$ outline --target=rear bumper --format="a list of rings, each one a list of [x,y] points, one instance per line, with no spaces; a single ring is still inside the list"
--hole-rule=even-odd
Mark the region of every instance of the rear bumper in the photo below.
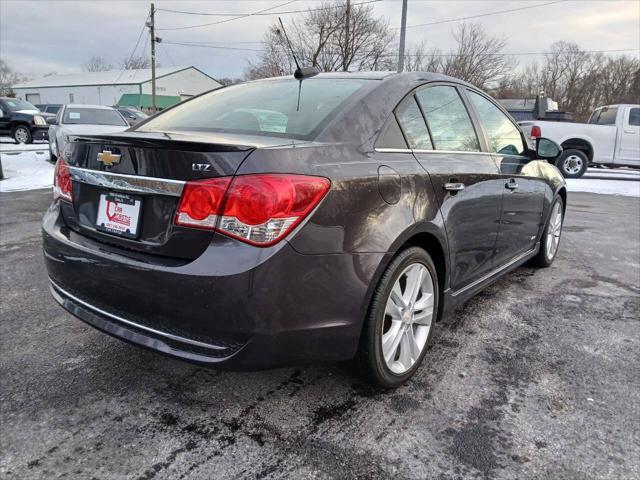
[[[189,361],[235,369],[259,369],[289,364],[347,360],[355,354],[375,275],[384,254],[300,255],[286,241],[270,249],[258,249],[218,234],[200,257],[187,264],[162,264],[147,262],[75,234],[64,225],[55,203],[46,213],[43,223],[43,246],[53,297],[69,312],[94,327],[120,339]]]

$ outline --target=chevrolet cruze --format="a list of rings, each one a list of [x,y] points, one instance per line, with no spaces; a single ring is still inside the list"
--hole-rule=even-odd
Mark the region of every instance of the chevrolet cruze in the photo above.
[[[256,369],[296,363],[354,360],[363,375],[384,388],[397,386],[412,376],[423,361],[435,322],[497,278],[527,261],[548,267],[557,255],[567,196],[564,180],[552,163],[561,150],[554,142],[538,138],[532,149],[520,129],[498,104],[481,91],[457,79],[428,73],[376,73],[321,74],[301,79],[286,77],[249,82],[205,93],[146,120],[123,133],[72,137],[56,166],[53,202],[43,220],[44,251],[53,297],[69,312],[92,326],[117,338],[192,362],[236,369]]]

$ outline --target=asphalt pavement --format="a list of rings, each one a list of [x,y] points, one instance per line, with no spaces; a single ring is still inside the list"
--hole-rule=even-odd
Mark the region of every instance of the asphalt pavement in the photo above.
[[[558,259],[550,269],[520,268],[491,286],[438,325],[434,343],[415,379],[396,391],[381,393],[354,379],[344,365],[317,365],[250,373],[227,372],[200,368],[130,345],[100,333],[63,311],[49,295],[41,248],[39,221],[51,198],[50,190],[0,194],[0,479],[201,479],[220,478],[365,479],[388,478],[433,479],[634,479],[640,470],[640,202],[638,198],[571,193]]]

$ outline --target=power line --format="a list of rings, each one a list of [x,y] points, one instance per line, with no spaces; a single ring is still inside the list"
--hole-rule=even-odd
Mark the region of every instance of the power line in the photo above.
[[[173,66],[175,68],[177,68],[176,64],[173,60],[166,48],[164,44],[164,43],[161,42],[160,45],[167,58],[168,58],[170,62]]]
[[[124,64],[122,69],[120,73],[114,83],[115,84],[117,84],[127,68],[127,65],[130,63],[134,56],[144,32],[145,32],[147,20],[148,20],[149,16],[148,15],[145,19],[144,23],[139,36],[133,50],[130,55],[128,61]]]
[[[436,25],[461,21],[472,19],[513,12],[541,7],[556,4],[563,3],[568,0],[557,0],[555,1],[538,4],[515,8],[504,10],[489,12],[482,14],[468,16],[455,18],[451,19],[443,20],[420,24],[412,25],[407,25],[407,28],[414,28],[419,27]],[[393,27],[397,29],[399,27]]]
[[[171,45],[197,47],[239,51],[249,51],[262,53],[268,51],[264,49],[257,49],[237,47],[231,47],[212,45],[199,44],[191,42],[168,42],[162,42]],[[477,54],[477,56],[522,56],[541,55],[552,54],[555,52],[515,52],[495,53]],[[590,50],[581,50],[575,53],[611,53],[628,52],[633,51],[637,52],[638,48],[633,48],[629,49]],[[465,54],[434,54],[427,53],[423,54],[405,54],[405,57],[415,57],[419,56],[428,57],[450,57],[465,56]],[[398,54],[385,54],[381,57],[396,57]],[[335,52],[327,51],[325,53],[334,54],[338,54],[341,52]]]
[[[157,30],[182,30],[186,29],[195,28],[220,24],[247,17],[256,15],[279,8],[288,5],[297,1],[298,0],[291,0],[284,3],[265,9],[255,12],[249,13],[219,21],[210,23],[197,25],[178,27],[159,29]]]
[[[170,13],[204,16],[229,17],[238,16],[268,16],[285,14],[302,13],[340,8],[344,8],[344,5],[332,5],[330,6],[313,8],[274,12],[266,13],[266,11],[251,13],[221,13],[217,12],[213,13],[183,11],[158,8],[157,11],[162,11]],[[362,5],[381,2],[386,0],[370,0],[362,2],[352,4],[352,6]]]

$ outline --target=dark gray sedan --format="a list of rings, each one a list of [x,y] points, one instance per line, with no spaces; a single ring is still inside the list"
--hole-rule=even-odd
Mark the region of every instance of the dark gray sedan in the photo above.
[[[538,138],[536,151],[529,150],[521,130],[497,103],[475,87],[450,77],[425,73],[326,73],[304,79],[276,78],[245,83],[206,93],[158,114],[121,134],[75,136],[56,165],[54,201],[43,220],[44,251],[53,295],[61,305],[83,321],[115,337],[183,359],[213,366],[256,369],[292,363],[355,360],[363,375],[383,387],[395,387],[410,378],[422,362],[435,322],[505,273],[528,261],[548,267],[557,255],[567,196],[564,180],[551,163],[561,151],[553,142]]]

